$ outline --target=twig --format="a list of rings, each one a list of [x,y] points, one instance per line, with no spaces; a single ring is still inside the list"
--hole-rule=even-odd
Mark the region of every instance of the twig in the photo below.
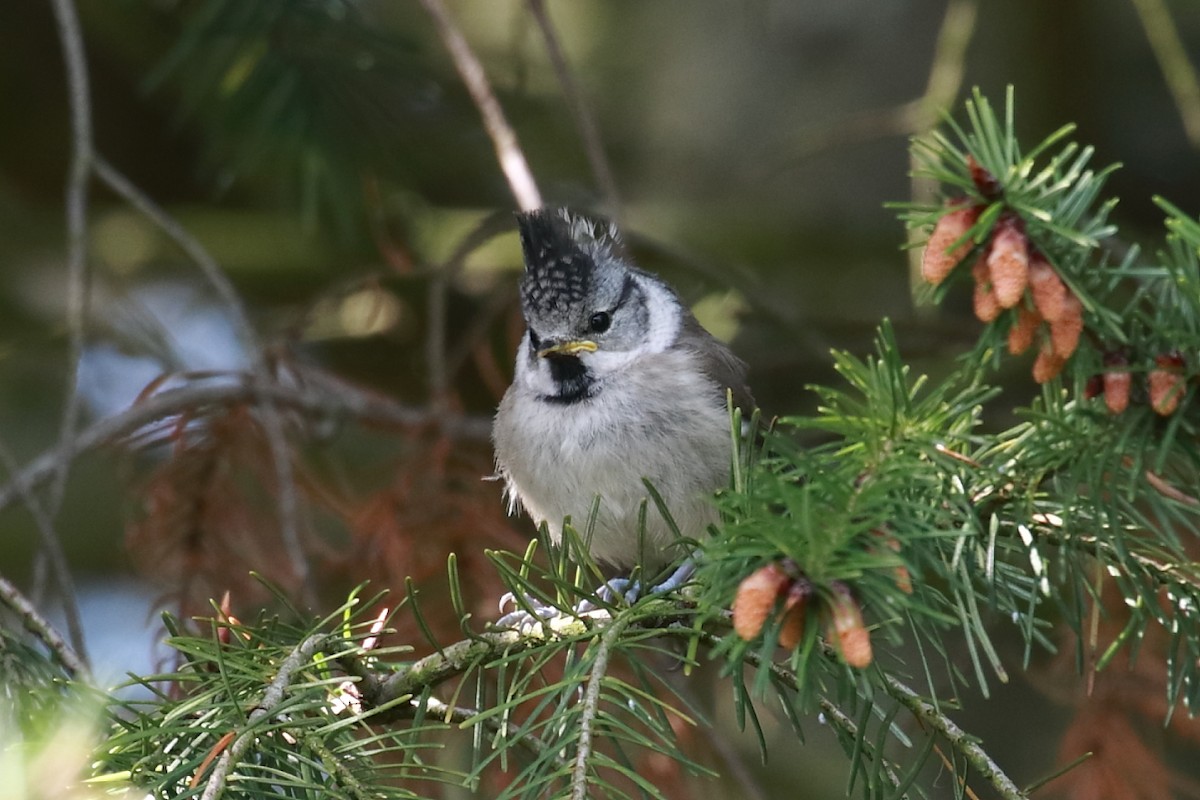
[[[66,315],[69,332],[69,349],[66,382],[66,396],[60,426],[58,449],[65,453],[74,438],[81,410],[81,399],[78,392],[78,369],[83,349],[87,294],[88,185],[94,153],[89,82],[83,41],[76,9],[72,0],[51,0],[66,73],[72,144],[72,150],[65,192],[65,202],[68,243],[67,262],[68,282]],[[78,601],[61,546],[55,537],[51,550],[43,551],[50,560],[50,567],[58,586],[72,641],[78,651],[83,652],[82,627],[79,622]],[[68,458],[58,458],[56,464],[46,509],[51,519],[56,516],[64,497],[70,462]]]
[[[535,757],[548,757],[561,766],[566,766],[561,756],[550,752],[540,739],[534,736],[519,735],[517,729],[512,725],[494,717],[487,717],[480,723],[494,733],[514,743]],[[474,720],[480,713],[479,709],[450,705],[434,697],[429,697],[424,704],[424,711],[448,722],[455,722],[462,726]],[[416,711],[421,708],[421,701],[414,698],[409,706],[415,716]]]
[[[818,702],[821,709],[826,719],[832,726],[840,728],[855,741],[859,741],[860,735],[856,723],[851,719],[837,706],[827,698],[821,697]],[[884,773],[894,788],[900,784],[900,779],[891,765],[885,761],[882,753],[874,754],[880,761]],[[902,797],[908,797],[907,793]]]
[[[68,243],[67,264],[68,273],[67,320],[69,331],[69,350],[66,399],[61,424],[59,443],[65,449],[76,428],[81,408],[77,384],[78,366],[82,355],[87,297],[88,186],[94,157],[89,81],[84,46],[77,12],[72,0],[52,0],[67,78],[72,148],[65,193],[65,202]],[[65,491],[69,462],[63,458],[51,486],[48,505],[52,515],[56,515]]]
[[[1187,136],[1193,147],[1200,148],[1200,84],[1195,69],[1189,60],[1177,28],[1164,0],[1131,0],[1145,30],[1147,38],[1162,71],[1166,82],[1173,96]]]
[[[272,714],[285,698],[285,693],[294,673],[312,660],[313,654],[324,647],[327,641],[332,638],[330,634],[316,634],[305,639],[279,666],[279,670],[274,680],[268,686],[259,704],[249,716],[244,730],[221,756],[208,779],[201,800],[214,800],[222,793],[231,766],[238,761],[257,736],[255,728],[258,723]]]
[[[965,71],[965,57],[974,32],[978,13],[978,0],[951,0],[946,10],[937,38],[930,72],[925,91],[919,100],[922,106],[921,112],[913,120],[913,133],[925,130],[936,124],[939,114],[954,102],[961,88]]]
[[[257,340],[251,325],[244,304],[227,276],[215,259],[200,242],[175,219],[99,154],[95,154],[93,164],[96,175],[101,181],[155,225],[195,263],[220,299],[231,311],[243,346],[250,354],[258,351]]]
[[[588,800],[588,766],[592,753],[593,727],[598,710],[604,680],[613,648],[630,623],[629,617],[620,617],[609,626],[597,644],[597,651],[590,670],[587,685],[583,696],[579,726],[579,736],[571,784],[571,800]]]
[[[525,636],[514,630],[506,630],[485,633],[471,639],[459,641],[413,663],[410,667],[376,682],[363,682],[363,696],[373,705],[382,705],[403,696],[410,695],[416,696],[425,688],[434,688],[446,680],[461,674],[476,663],[512,648],[530,647],[540,644],[540,640]]]
[[[430,425],[436,425],[449,436],[484,441],[490,436],[491,420],[474,417],[443,417],[429,410],[401,405],[328,377],[319,388],[293,388],[276,384],[268,387],[258,386],[243,382],[225,384],[195,385],[164,391],[117,414],[98,421],[78,432],[66,450],[51,450],[32,460],[6,484],[0,486],[0,510],[21,495],[22,487],[32,489],[54,475],[60,458],[72,459],[99,446],[132,434],[149,424],[184,412],[218,406],[222,407],[257,401],[265,395],[282,406],[316,415],[345,415],[362,423],[405,428]]]
[[[88,664],[58,632],[54,626],[39,613],[33,603],[26,598],[15,585],[0,576],[0,600],[20,617],[25,628],[42,642],[73,678],[86,681],[90,679]]]
[[[942,21],[925,90],[921,96],[896,106],[867,110],[828,126],[803,134],[789,161],[801,161],[831,148],[870,141],[883,137],[918,134],[936,125],[940,112],[952,104],[961,87],[965,70],[965,57],[974,29],[978,11],[978,0],[951,0]]]
[[[86,642],[81,619],[75,599],[76,593],[65,553],[51,516],[36,496],[32,487],[17,479],[13,483],[16,494],[20,498],[32,517],[41,539],[42,552],[55,574],[65,597],[71,598],[71,604],[64,603],[64,615],[68,633],[73,646],[72,657],[80,664],[87,664]],[[18,465],[7,445],[0,440],[0,461],[10,476],[16,476]]]
[[[912,713],[914,717],[941,735],[966,759],[982,778],[990,782],[1000,795],[1007,800],[1027,800],[1028,796],[1020,789],[977,743],[975,739],[934,706],[927,702],[914,691],[887,673],[880,671],[883,686],[886,692]]]
[[[263,429],[272,460],[277,496],[276,505],[279,516],[280,535],[286,555],[301,588],[302,599],[309,607],[315,607],[317,600],[310,567],[300,534],[298,496],[293,465],[281,414],[267,390],[270,385],[257,378],[251,384],[254,399],[260,404]]]
[[[531,171],[514,131],[506,119],[502,108],[491,88],[482,65],[477,58],[441,0],[421,0],[422,4],[433,19],[439,35],[450,54],[456,68],[483,119],[484,126],[493,143],[500,165],[519,208],[524,212],[542,207],[542,200]]]
[[[564,54],[543,0],[528,0],[529,9],[541,31],[550,62],[573,114],[581,137],[587,159],[610,214],[620,224],[621,208],[617,187],[604,148],[598,125],[576,81]]]
[[[958,773],[957,767],[953,760],[948,757],[939,746],[935,745],[933,750],[945,768],[954,778],[969,800],[981,800],[977,794],[966,782],[966,776]]]
[[[987,780],[1005,800],[1027,800],[1029,799],[979,745],[971,735],[962,729],[933,705],[926,702],[914,691],[882,670],[878,670],[886,692],[912,713],[915,718],[938,733],[976,769],[983,778]],[[763,660],[753,650],[745,654],[746,661],[755,666],[768,668],[773,676],[792,689],[799,689],[795,674],[779,664]],[[709,632],[702,632],[701,637],[711,644],[719,643],[719,638]],[[837,658],[830,649],[826,654],[831,658]]]
[[[429,400],[434,409],[445,410],[447,401],[446,393],[449,387],[446,340],[447,328],[447,296],[449,281],[445,267],[435,270],[430,280],[427,291],[428,329],[426,339],[426,367],[429,384]]]

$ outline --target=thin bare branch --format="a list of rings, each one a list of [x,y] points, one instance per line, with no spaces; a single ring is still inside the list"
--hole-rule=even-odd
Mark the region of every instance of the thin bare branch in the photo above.
[[[792,162],[804,160],[833,148],[838,148],[891,136],[913,135],[927,131],[936,124],[942,111],[952,105],[961,89],[965,72],[965,57],[975,29],[978,12],[978,0],[951,0],[942,21],[937,39],[925,90],[921,96],[896,106],[866,110],[830,125],[802,134],[790,158]]]
[[[827,698],[821,697],[818,702],[826,721],[832,726],[841,729],[847,736],[856,741],[861,740],[858,725],[835,704]],[[899,787],[900,779],[891,765],[884,762],[882,766],[883,773],[894,787]],[[883,759],[883,753],[875,753],[876,757]],[[902,797],[908,797],[907,793]]]
[[[464,84],[481,114],[485,128],[493,143],[500,165],[519,208],[525,212],[542,207],[541,195],[515,133],[505,116],[503,110],[488,81],[482,65],[471,49],[465,38],[441,0],[421,0],[422,4],[433,19],[439,35],[446,47]]]
[[[59,440],[61,447],[66,448],[78,425],[81,408],[77,384],[78,367],[83,350],[88,278],[87,253],[89,184],[94,155],[89,82],[84,45],[77,12],[73,0],[51,0],[66,72],[72,148],[65,192],[65,208],[68,243],[67,260],[68,280],[66,313],[69,333],[69,352],[67,372],[67,390]],[[69,461],[63,458],[51,486],[48,505],[52,515],[56,514],[65,492]]]
[[[85,681],[89,680],[89,669],[85,658],[81,657],[61,635],[54,626],[39,613],[33,603],[13,584],[0,576],[0,601],[16,613],[21,619],[24,627],[41,641],[72,677]]]
[[[239,337],[247,352],[254,353],[259,349],[256,336],[251,325],[243,302],[222,268],[202,244],[174,218],[111,164],[102,155],[96,154],[93,163],[96,175],[100,180],[155,225],[195,263],[220,299],[233,315]]]
[[[1016,785],[977,742],[976,738],[961,728],[951,719],[904,684],[881,670],[880,674],[884,688],[890,696],[906,708],[919,721],[944,737],[967,761],[981,777],[988,781],[1005,800],[1027,800],[1028,796]]]
[[[14,476],[13,485],[16,493],[33,519],[40,538],[41,551],[66,598],[70,598],[70,602],[64,602],[63,609],[68,635],[73,646],[71,657],[80,664],[87,665],[86,637],[84,633],[73,580],[62,544],[54,525],[53,518],[37,497],[32,487],[24,483],[17,475],[18,465],[6,443],[0,440],[0,462],[10,476]]]
[[[930,128],[937,123],[939,114],[953,103],[961,89],[965,72],[965,59],[975,28],[978,15],[978,0],[950,0],[939,31],[925,92],[919,100],[923,107],[918,117],[914,119],[912,133],[917,133]]]
[[[1200,82],[1195,68],[1189,60],[1177,27],[1164,0],[1131,0],[1145,30],[1146,35],[1176,104],[1188,139],[1193,147],[1200,148]]]
[[[161,392],[117,414],[98,421],[78,432],[66,450],[51,450],[34,459],[0,488],[0,510],[21,496],[22,487],[31,490],[52,477],[61,458],[73,459],[104,444],[126,437],[155,422],[186,412],[255,402],[265,396],[281,406],[314,415],[344,416],[365,424],[402,428],[436,426],[448,436],[485,441],[490,437],[491,422],[486,418],[441,416],[427,409],[404,406],[381,396],[364,391],[330,376],[305,374],[305,386],[293,388],[276,384],[266,387],[243,381],[220,384],[197,384]]]
[[[542,34],[550,62],[575,119],[588,161],[599,189],[604,198],[608,213],[619,223],[621,219],[621,205],[615,180],[606,155],[598,125],[568,63],[546,8],[544,0],[528,0],[528,6]]]
[[[58,447],[65,452],[74,438],[81,411],[81,400],[78,390],[78,369],[84,346],[88,280],[87,254],[89,181],[94,154],[89,81],[84,45],[76,8],[72,0],[51,0],[66,74],[72,147],[64,198],[67,233],[67,297],[66,318],[69,334],[66,393],[61,420]],[[61,544],[52,529],[41,529],[43,533],[43,551],[60,594],[73,646],[79,653],[85,652],[76,593]],[[65,458],[58,458],[44,513],[52,520],[57,514],[65,494],[70,461]]]
[[[265,383],[257,373],[251,387],[255,399],[260,406],[263,429],[271,457],[276,487],[276,506],[279,517],[280,536],[285,553],[301,588],[301,599],[310,607],[315,607],[317,599],[311,568],[300,534],[299,501],[291,452],[281,414],[275,402],[265,389],[273,384]]]

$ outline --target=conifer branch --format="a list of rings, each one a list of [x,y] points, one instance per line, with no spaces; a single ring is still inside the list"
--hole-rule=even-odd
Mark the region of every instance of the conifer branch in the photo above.
[[[571,800],[585,800],[588,796],[588,767],[592,754],[593,727],[596,717],[601,696],[601,690],[606,675],[611,654],[619,639],[629,624],[629,617],[621,617],[608,626],[598,641],[596,654],[592,663],[587,684],[581,704],[578,741],[571,783]]]
[[[862,741],[862,736],[856,723],[832,701],[825,697],[821,697],[818,701],[821,712],[830,725],[843,731],[851,741]],[[899,787],[900,779],[891,765],[883,760],[882,765],[883,772],[893,787]],[[882,754],[876,753],[876,757],[883,759]],[[908,797],[907,793],[901,797]]]
[[[1014,783],[977,742],[976,738],[957,725],[954,721],[907,686],[884,671],[879,671],[883,686],[889,695],[910,711],[915,718],[944,737],[1005,800],[1028,800],[1028,796]]]
[[[286,692],[294,673],[311,662],[315,653],[334,642],[335,637],[325,633],[310,635],[296,647],[280,664],[276,676],[267,687],[257,707],[251,712],[243,730],[233,741],[217,761],[206,783],[200,800],[215,800],[223,793],[230,768],[240,761],[245,752],[260,734],[256,729],[259,723],[273,714],[286,697]]]
[[[52,624],[40,614],[34,604],[11,582],[0,575],[0,601],[19,616],[25,629],[38,638],[73,678],[86,682],[90,679],[90,672],[87,664],[75,651]]]

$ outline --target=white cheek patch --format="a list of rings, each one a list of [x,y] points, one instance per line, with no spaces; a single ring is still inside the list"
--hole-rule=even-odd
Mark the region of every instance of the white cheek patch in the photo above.
[[[636,350],[642,353],[653,353],[664,352],[677,341],[682,322],[679,301],[672,292],[653,279],[637,276],[638,283],[645,293],[648,316],[648,328],[646,343]]]
[[[528,335],[522,338],[517,353],[514,372],[514,382],[529,387],[538,395],[552,394],[556,392],[548,365],[544,363],[544,359],[537,359],[531,363],[532,352],[530,347]]]

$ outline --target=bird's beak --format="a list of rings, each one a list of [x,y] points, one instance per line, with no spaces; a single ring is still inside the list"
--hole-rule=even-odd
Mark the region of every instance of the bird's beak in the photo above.
[[[538,351],[538,356],[543,358],[553,355],[575,355],[581,352],[595,352],[598,348],[595,342],[588,340],[571,340],[551,345]]]

